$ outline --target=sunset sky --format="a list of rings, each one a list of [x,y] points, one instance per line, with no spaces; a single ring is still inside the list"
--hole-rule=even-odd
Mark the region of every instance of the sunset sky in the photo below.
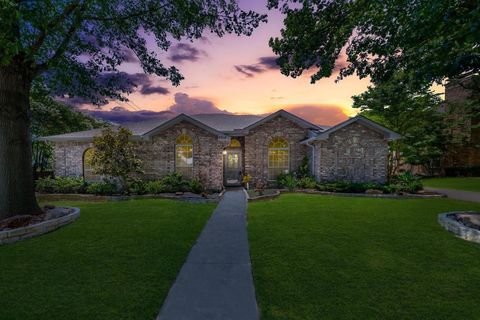
[[[265,1],[240,0],[241,9],[249,9],[268,14],[268,23],[261,25],[250,37],[230,35],[221,38],[205,33],[203,38],[193,42],[185,41],[174,43],[167,53],[157,50],[165,65],[174,65],[179,69],[185,78],[179,87],[171,86],[169,82],[156,77],[149,77],[142,75],[142,71],[134,59],[125,65],[122,69],[136,78],[139,85],[129,97],[130,103],[112,101],[101,109],[125,114],[138,121],[150,116],[155,116],[154,112],[141,114],[138,110],[164,111],[168,110],[178,113],[210,113],[224,110],[234,113],[265,114],[283,108],[318,124],[330,125],[335,124],[355,114],[356,110],[351,108],[351,96],[365,91],[369,83],[368,79],[359,79],[354,75],[335,84],[336,73],[330,78],[321,80],[311,85],[309,75],[304,75],[296,79],[288,78],[280,73],[274,62],[275,58],[268,44],[269,37],[278,35],[282,26],[283,16],[277,11],[267,11]]]

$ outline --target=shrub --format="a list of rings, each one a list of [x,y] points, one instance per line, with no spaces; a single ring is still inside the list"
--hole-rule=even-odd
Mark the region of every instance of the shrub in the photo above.
[[[310,171],[309,162],[309,158],[306,156],[305,155],[302,159],[302,161],[297,170],[297,176],[300,178],[310,177]]]
[[[174,192],[185,191],[186,187],[186,183],[183,179],[183,175],[182,174],[177,172],[173,172],[162,179],[162,182],[165,187],[165,192]]]
[[[300,178],[298,181],[298,186],[299,188],[308,189],[312,189],[316,188],[317,183],[316,182],[312,177],[307,176]]]
[[[291,191],[292,190],[293,190],[297,187],[298,183],[298,181],[294,174],[290,173],[286,174],[282,174],[277,177],[277,185],[280,187],[282,187],[286,188]]]
[[[35,190],[38,192],[49,193],[53,193],[54,191],[55,181],[56,180],[49,177],[45,178],[43,178],[36,180],[35,185]]]
[[[144,188],[146,193],[152,194],[156,194],[160,193],[165,192],[166,189],[165,186],[161,180],[151,180],[153,181],[149,181],[145,182]]]
[[[134,179],[127,182],[126,189],[127,187],[127,193],[132,194],[141,195],[146,193],[145,186],[145,182],[141,180],[137,179]]]
[[[36,191],[40,192],[51,193],[78,193],[83,192],[85,188],[85,184],[82,178],[78,177],[58,177],[54,179],[48,178],[37,179],[36,184]]]
[[[339,181],[336,182],[321,183],[317,185],[317,189],[321,191],[335,192],[354,193],[362,193],[369,189],[375,189],[384,190],[384,186],[374,183],[356,183],[345,181]]]
[[[414,175],[410,172],[405,172],[404,174],[398,175],[393,178],[393,183],[389,186],[392,190],[394,192],[405,192],[414,193],[422,189],[423,187],[422,183],[419,177],[418,177]]]
[[[188,190],[191,192],[199,194],[203,192],[204,191],[204,187],[200,180],[196,179],[193,179],[188,182]]]
[[[109,182],[100,182],[96,183],[93,183],[87,186],[86,192],[90,194],[101,195],[110,195],[118,193],[119,191],[115,183]]]

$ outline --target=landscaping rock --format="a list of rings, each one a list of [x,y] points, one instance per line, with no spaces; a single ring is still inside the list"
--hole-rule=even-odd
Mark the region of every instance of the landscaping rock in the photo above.
[[[365,192],[365,194],[383,194],[383,191],[382,190],[374,189],[367,189]]]

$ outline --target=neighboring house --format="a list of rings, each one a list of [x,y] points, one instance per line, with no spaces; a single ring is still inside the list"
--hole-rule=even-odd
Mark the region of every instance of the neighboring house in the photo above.
[[[145,179],[157,179],[176,171],[187,177],[200,179],[207,188],[219,190],[225,186],[241,184],[242,177],[245,173],[251,176],[253,185],[256,181],[275,181],[278,174],[296,171],[306,155],[310,160],[311,173],[320,181],[346,180],[357,182],[385,182],[387,174],[388,141],[400,138],[398,134],[364,117],[357,116],[328,129],[311,123],[283,110],[280,110],[265,117],[250,115],[208,114],[190,116],[183,114],[169,120],[158,120],[126,125],[132,131],[137,155],[143,162]],[[94,136],[101,134],[101,129],[45,137],[43,139],[54,143],[55,171],[56,176],[82,176],[87,180],[94,180],[95,176],[85,160],[89,156]]]
[[[456,128],[454,134],[462,138],[463,141],[458,141],[452,144],[445,154],[444,165],[444,169],[448,171],[448,168],[464,168],[468,170],[467,168],[480,167],[480,119],[469,118],[464,116],[462,107],[471,102],[473,90],[479,90],[475,88],[473,77],[478,77],[478,74],[469,74],[459,80],[455,81],[450,81],[445,87],[445,97],[446,107],[449,108],[452,104],[455,108],[452,117],[458,116],[462,123]],[[476,93],[478,97],[478,91]]]

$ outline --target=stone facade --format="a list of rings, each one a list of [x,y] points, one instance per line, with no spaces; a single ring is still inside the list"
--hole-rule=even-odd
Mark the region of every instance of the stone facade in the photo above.
[[[56,142],[54,145],[54,167],[55,175],[59,176],[82,177],[83,175],[83,157],[84,153],[88,148],[92,147],[92,143],[88,142],[77,142],[69,141],[67,142]]]
[[[388,141],[382,135],[371,129],[359,123],[352,123],[331,134],[327,140],[314,142],[315,149],[314,156],[314,175],[318,181],[340,181],[338,180],[357,182],[373,182],[384,183],[387,178]]]
[[[288,143],[288,170],[292,172],[297,170],[305,156],[309,157],[312,173],[318,181],[333,181],[344,180],[358,182],[386,182],[387,171],[388,142],[384,135],[387,129],[373,129],[365,124],[365,120],[349,122],[326,132],[329,138],[315,139],[311,141],[315,149],[305,143],[306,139],[312,135],[312,127],[284,112],[271,117],[236,132],[223,133],[188,120],[180,120],[150,135],[143,135],[135,137],[136,154],[142,160],[144,169],[144,179],[159,179],[175,171],[175,144],[178,137],[184,133],[193,139],[193,178],[200,179],[207,189],[218,190],[224,188],[224,157],[228,157],[229,141],[227,135],[240,141],[241,148],[236,147],[242,154],[240,172],[251,176],[251,187],[259,180],[269,182],[269,145],[273,138],[284,138]],[[92,146],[91,142],[60,141],[55,141],[55,175],[60,176],[85,176],[83,157],[86,150]],[[280,172],[284,169],[280,166]]]
[[[222,141],[215,135],[189,123],[185,122],[181,122],[153,137],[151,141],[139,142],[136,151],[138,156],[143,162],[144,170],[146,179],[158,179],[175,171],[175,140],[183,133],[189,135],[193,140],[193,177],[203,182],[208,189],[220,190],[223,189],[223,161],[222,152],[229,142]]]
[[[289,145],[289,171],[296,171],[302,160],[307,154],[307,146],[299,143],[305,139],[308,133],[308,129],[304,129],[295,123],[283,117],[277,117],[251,130],[245,138],[245,154],[244,158],[245,168],[245,173],[252,177],[252,186],[259,178],[264,181],[268,181],[268,146],[273,137],[280,137],[286,139]]]
[[[155,136],[150,140],[135,142],[136,146],[136,153],[139,159],[143,161],[144,179],[159,179],[175,171],[175,142],[177,137],[184,133],[190,136],[193,140],[193,177],[202,181],[207,189],[221,190],[223,187],[223,163],[222,152],[228,143],[224,141],[220,141],[217,136],[190,123],[182,122],[171,127]],[[61,176],[75,176],[80,177],[84,176],[83,156],[86,150],[93,145],[89,142],[57,142],[54,147],[55,165],[55,174]]]

